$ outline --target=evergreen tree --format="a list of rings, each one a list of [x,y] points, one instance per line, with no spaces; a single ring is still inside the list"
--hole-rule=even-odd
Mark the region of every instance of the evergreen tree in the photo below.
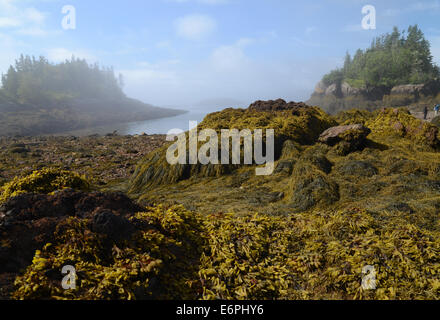
[[[346,54],[343,67],[332,71],[323,78],[324,83],[329,84],[339,84],[343,81],[347,81],[354,86],[373,87],[371,86],[392,86],[411,83],[416,84],[440,78],[439,68],[433,63],[433,59],[430,48],[430,44],[425,38],[423,33],[417,25],[408,27],[407,34],[396,27],[394,27],[392,32],[373,39],[371,46],[365,51],[358,49],[352,60],[349,53]]]
[[[2,76],[3,94],[22,103],[51,106],[49,105],[73,98],[96,98],[100,99],[107,98],[111,99],[124,97],[122,90],[122,82],[115,76],[113,68],[101,68],[98,64],[90,65],[85,60],[72,57],[71,59],[59,64],[50,64],[47,59],[43,57],[38,58],[21,55],[14,65],[9,68],[7,73]]]

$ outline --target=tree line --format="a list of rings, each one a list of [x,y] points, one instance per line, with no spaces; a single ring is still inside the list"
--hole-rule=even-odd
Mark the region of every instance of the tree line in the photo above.
[[[69,60],[58,64],[52,64],[46,58],[42,56],[38,58],[21,55],[14,65],[10,66],[6,74],[2,74],[2,87],[0,90],[0,96],[22,104],[31,104],[41,106],[51,106],[70,99],[81,98],[108,98],[112,99],[126,97],[122,91],[123,83],[122,76],[116,77],[113,68],[100,67],[98,64],[89,65],[86,60],[73,57]]]
[[[409,27],[407,31],[401,31],[396,27],[393,28],[393,32],[385,34],[374,39],[370,48],[364,50],[358,49],[353,57],[347,52],[343,67],[332,71],[323,77],[323,81],[325,85],[335,84],[339,85],[344,81],[357,88],[365,88],[382,86],[391,87],[404,84],[419,84],[440,79],[440,68],[434,63],[430,48],[430,44],[419,27],[415,25]]]

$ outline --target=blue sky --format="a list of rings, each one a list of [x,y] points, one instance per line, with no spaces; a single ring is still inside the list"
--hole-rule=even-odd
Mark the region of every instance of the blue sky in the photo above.
[[[291,0],[104,0],[0,0],[0,71],[5,71],[19,54],[44,55],[54,62],[61,61],[73,55],[85,58],[89,61],[112,66],[125,77],[125,90],[128,95],[153,104],[186,108],[200,108],[209,101],[227,99],[247,104],[255,100],[281,98],[298,101],[308,99],[317,81],[329,70],[341,65],[346,51],[353,53],[356,49],[368,47],[373,37],[390,31],[394,25],[404,30],[411,24],[419,24],[432,45],[432,51],[436,62],[440,64],[440,0],[417,1],[397,0],[368,1],[348,0],[295,1]],[[363,5],[375,5],[377,16],[377,30],[363,30],[361,26]],[[63,16],[61,11],[64,5],[73,5],[76,10],[76,30],[63,30],[61,23]]]

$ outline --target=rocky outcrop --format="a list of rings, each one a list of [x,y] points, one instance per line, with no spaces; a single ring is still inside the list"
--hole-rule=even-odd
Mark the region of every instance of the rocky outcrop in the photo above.
[[[346,81],[339,85],[337,84],[325,85],[321,80],[316,86],[314,92],[312,96],[319,97],[330,96],[334,96],[340,98],[345,98],[343,97],[362,95],[366,91],[363,89],[355,88],[351,86]]]
[[[366,101],[376,101],[384,99],[389,104],[389,100],[394,101],[398,104],[404,102],[404,106],[416,100],[421,96],[436,96],[440,91],[440,81],[431,81],[424,84],[408,84],[391,87],[385,86],[356,88],[345,82],[327,85],[321,80],[316,86],[311,98],[307,103],[312,104],[311,101],[316,101],[320,99],[328,98],[345,99],[351,97],[357,97]],[[322,108],[321,104],[318,103]]]
[[[338,86],[335,84],[333,84],[329,86],[325,89],[325,95],[330,95],[339,96]]]
[[[342,96],[346,97],[347,96],[355,96],[361,94],[362,90],[357,88],[355,88],[351,86],[346,82],[343,82],[341,86],[341,92]]]
[[[324,83],[325,82],[322,81],[318,82],[318,83],[315,88],[314,94],[318,95],[322,95],[325,94],[327,87]]]
[[[406,84],[408,85],[402,85],[396,86],[391,89],[391,94],[407,94],[409,95],[418,94],[422,91],[425,86],[424,84],[415,85],[411,84]]]

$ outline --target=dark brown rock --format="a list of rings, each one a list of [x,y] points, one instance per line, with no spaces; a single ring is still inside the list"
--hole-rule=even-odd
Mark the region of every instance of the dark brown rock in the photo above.
[[[135,222],[131,223],[127,218],[143,209],[122,193],[92,193],[76,192],[72,190],[63,190],[52,195],[34,194],[24,194],[10,199],[0,207],[0,276],[5,273],[17,273],[32,263],[35,251],[41,249],[44,245],[53,241],[56,228],[66,223],[69,217],[75,217],[88,220],[91,228],[100,233],[112,239],[123,237],[135,228]]]
[[[258,111],[276,111],[291,110],[295,110],[299,108],[305,108],[310,107],[303,103],[291,102],[287,103],[284,99],[279,99],[277,100],[262,101],[260,100],[253,103],[249,106],[249,110]]]

